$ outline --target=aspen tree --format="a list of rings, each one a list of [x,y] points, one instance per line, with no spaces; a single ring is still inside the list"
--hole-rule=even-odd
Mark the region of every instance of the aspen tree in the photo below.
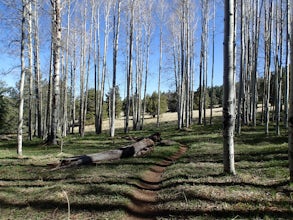
[[[37,137],[40,138],[43,136],[43,130],[42,125],[43,121],[42,113],[43,109],[42,98],[41,75],[40,66],[39,37],[39,24],[38,19],[39,21],[38,10],[38,0],[35,0],[34,3],[33,19],[34,39],[34,61],[35,81],[35,88],[36,108],[36,123]]]
[[[120,21],[121,1],[119,0],[117,0],[115,4],[114,10],[114,14],[113,21],[114,19],[113,25],[114,23],[113,43],[113,72],[112,91],[112,102],[110,114],[111,114],[110,120],[110,136],[113,137],[115,136],[115,128],[116,106],[116,81],[117,75],[116,77],[117,67],[118,45],[119,41],[119,39]]]
[[[19,88],[19,106],[18,125],[17,139],[18,143],[17,148],[17,152],[18,156],[22,157],[22,150],[23,144],[22,146],[23,138],[23,115],[24,97],[24,93],[25,73],[25,33],[27,14],[27,0],[22,0],[22,12],[21,31],[21,46],[20,51],[21,65],[21,74]]]
[[[234,58],[235,55],[234,50],[234,16],[234,0],[225,0],[225,15],[224,38],[224,67],[223,84],[224,88],[223,101],[223,152],[224,172],[235,175],[234,154],[234,138],[235,116],[235,83],[234,79],[235,75]]]
[[[60,64],[61,36],[61,4],[60,0],[54,0],[53,2],[52,0],[53,12],[53,21],[54,19],[53,26],[53,34],[52,32],[53,38],[53,66],[54,74],[53,72],[52,91],[52,119],[51,136],[51,140],[50,140],[53,145],[57,145],[57,132],[59,131],[60,121],[59,123],[60,99]]]
[[[289,147],[288,151],[289,161],[289,168],[290,182],[293,183],[293,79],[293,54],[293,42],[292,38],[293,34],[293,24],[291,21],[291,27],[290,34],[288,37],[291,46],[290,47],[290,92],[289,115],[289,141],[288,143]],[[293,10],[293,6],[291,3],[291,17],[292,19]]]

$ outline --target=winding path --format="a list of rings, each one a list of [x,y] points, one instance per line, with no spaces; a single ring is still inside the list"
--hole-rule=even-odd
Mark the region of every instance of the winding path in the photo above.
[[[131,197],[131,201],[127,208],[127,215],[125,219],[131,220],[132,219],[155,219],[159,212],[159,211],[156,207],[157,197],[158,193],[161,188],[161,184],[163,180],[162,176],[168,166],[170,166],[184,154],[187,150],[187,146],[180,146],[179,150],[174,154],[168,158],[161,161],[144,172],[140,180],[136,183],[137,189],[133,191]]]

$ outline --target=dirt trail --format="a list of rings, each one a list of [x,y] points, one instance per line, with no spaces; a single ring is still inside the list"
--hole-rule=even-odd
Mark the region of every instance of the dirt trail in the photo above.
[[[162,176],[167,167],[170,166],[184,154],[187,150],[187,146],[181,146],[179,150],[173,155],[161,161],[154,166],[144,172],[140,180],[136,184],[137,188],[132,194],[131,198],[131,202],[128,206],[128,214],[125,219],[155,219],[159,211],[156,207],[157,197],[159,190],[160,190],[162,181],[163,181]]]

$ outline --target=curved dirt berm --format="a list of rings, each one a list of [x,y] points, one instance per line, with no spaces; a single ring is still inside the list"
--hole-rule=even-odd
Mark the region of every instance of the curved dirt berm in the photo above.
[[[187,150],[187,146],[181,146],[178,151],[173,155],[163,160],[156,165],[152,167],[144,172],[141,178],[136,185],[137,185],[137,189],[132,193],[131,197],[131,201],[127,208],[128,216],[127,214],[126,219],[155,219],[158,213],[156,206],[158,192],[160,189],[162,181],[162,175],[168,166],[170,166],[184,154]]]

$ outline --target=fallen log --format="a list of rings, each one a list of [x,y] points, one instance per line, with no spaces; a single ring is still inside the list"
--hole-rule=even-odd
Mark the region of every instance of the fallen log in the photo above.
[[[84,155],[81,155],[63,159],[57,164],[49,164],[47,165],[55,167],[54,168],[50,170],[55,170],[70,167],[72,166],[85,165],[103,162],[104,161],[118,160],[124,158],[144,156],[145,155],[152,151],[154,146],[155,146],[155,142],[159,141],[160,139],[160,135],[161,134],[157,133],[153,135],[152,135],[147,138],[144,138],[132,144],[113,150],[111,150],[103,152]]]

